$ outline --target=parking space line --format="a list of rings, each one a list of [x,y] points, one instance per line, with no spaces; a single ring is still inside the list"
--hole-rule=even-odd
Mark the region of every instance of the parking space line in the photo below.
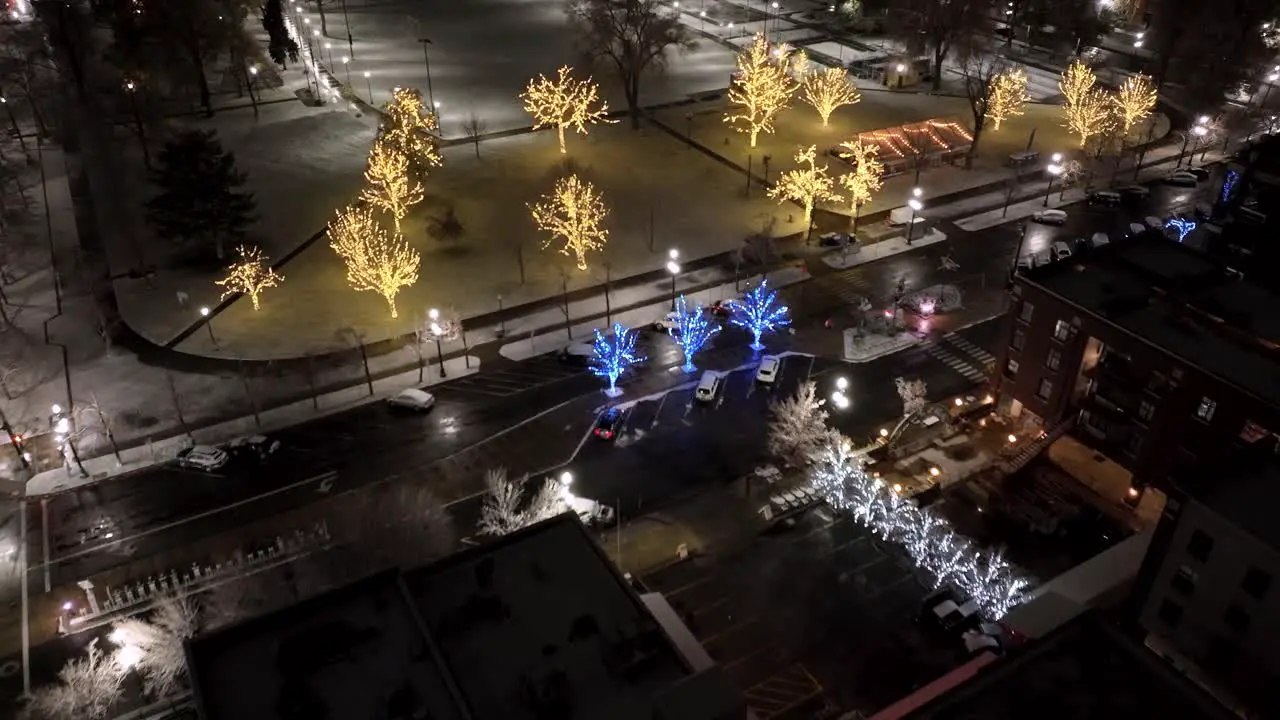
[[[704,577],[676,588],[669,591],[660,591],[669,601],[676,595],[714,579],[715,575],[708,575]]]
[[[758,618],[750,617],[746,619],[728,626],[722,630],[712,635],[703,638],[699,638],[699,642],[705,647],[712,642],[719,640],[730,634],[738,631],[754,623],[758,622]]]
[[[483,389],[475,387],[471,387],[460,385],[454,385],[452,386],[438,386],[435,390],[437,393],[443,390],[450,390],[463,393],[469,393],[494,397],[506,397],[515,393],[505,392],[493,392]]]
[[[823,688],[801,664],[797,663],[772,677],[748,689],[743,693],[748,705],[758,720],[769,720],[795,708],[822,693]]]
[[[778,649],[777,645],[773,643],[766,643],[756,647],[754,650],[731,661],[720,663],[721,667],[727,670],[756,657],[765,652]]]

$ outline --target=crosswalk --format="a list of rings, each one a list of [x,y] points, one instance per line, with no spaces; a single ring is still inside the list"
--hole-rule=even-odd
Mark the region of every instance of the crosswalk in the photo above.
[[[927,347],[926,352],[964,377],[974,382],[984,382],[995,363],[995,357],[972,342],[954,332],[949,332]]]
[[[873,289],[866,279],[860,267],[824,275],[815,278],[815,284],[828,294],[838,299],[843,303],[856,306],[863,298],[874,299]]]

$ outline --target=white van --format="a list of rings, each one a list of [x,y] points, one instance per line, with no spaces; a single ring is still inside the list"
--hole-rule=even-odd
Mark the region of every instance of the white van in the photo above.
[[[718,393],[722,380],[720,375],[712,371],[705,371],[701,377],[695,391],[695,398],[702,402],[709,402],[714,400]]]

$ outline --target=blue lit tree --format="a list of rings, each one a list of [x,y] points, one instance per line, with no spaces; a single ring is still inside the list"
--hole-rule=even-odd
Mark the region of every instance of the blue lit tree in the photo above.
[[[718,323],[713,322],[712,316],[704,314],[702,307],[694,306],[691,310],[687,307],[685,298],[682,294],[677,300],[675,314],[675,325],[669,328],[668,332],[681,348],[684,354],[685,361],[683,367],[686,373],[694,371],[693,357],[721,329]]]
[[[599,329],[595,329],[594,355],[591,359],[591,371],[597,376],[607,378],[609,382],[608,394],[612,396],[621,393],[616,387],[617,380],[629,366],[645,361],[644,356],[636,354],[635,347],[637,335],[633,330],[625,327],[618,323],[614,323],[612,336],[602,334]]]
[[[759,351],[764,348],[760,337],[766,332],[774,332],[781,328],[790,326],[789,307],[778,305],[776,299],[777,291],[768,291],[767,279],[745,294],[742,300],[731,301],[732,313],[730,322],[753,333],[752,349]]]
[[[1175,217],[1167,220],[1164,226],[1165,230],[1173,229],[1177,234],[1179,242],[1183,242],[1186,236],[1197,228],[1197,223],[1188,219]]]

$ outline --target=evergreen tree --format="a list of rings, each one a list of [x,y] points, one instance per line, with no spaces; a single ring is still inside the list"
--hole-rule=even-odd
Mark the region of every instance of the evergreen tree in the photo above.
[[[241,190],[248,176],[236,168],[234,155],[224,150],[213,131],[192,130],[182,133],[170,140],[159,153],[151,180],[161,191],[146,203],[148,221],[159,236],[165,239],[197,246],[203,253],[211,243],[219,260],[223,259],[226,240],[241,241],[254,220],[255,202],[252,193]]]
[[[287,68],[286,61],[298,62],[299,48],[297,44],[289,35],[284,20],[282,4],[282,0],[267,0],[263,8],[262,19],[262,24],[269,37],[268,53],[272,60],[283,68]]]

